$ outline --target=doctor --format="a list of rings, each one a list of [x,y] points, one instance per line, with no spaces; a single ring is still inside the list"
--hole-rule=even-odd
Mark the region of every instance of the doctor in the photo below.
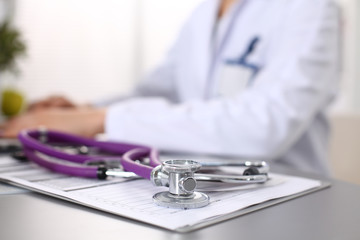
[[[132,97],[101,107],[76,107],[64,99],[46,100],[33,106],[33,110],[11,120],[4,126],[2,136],[7,137],[14,137],[21,129],[43,125],[51,128],[83,135],[90,136],[105,131],[109,138],[115,140],[133,142],[155,146],[161,150],[263,159],[293,167],[303,171],[314,172],[325,174],[329,173],[326,154],[329,128],[325,112],[336,92],[339,73],[339,16],[335,4],[329,0],[207,0],[196,9],[182,29],[176,42],[163,63],[137,87]]]

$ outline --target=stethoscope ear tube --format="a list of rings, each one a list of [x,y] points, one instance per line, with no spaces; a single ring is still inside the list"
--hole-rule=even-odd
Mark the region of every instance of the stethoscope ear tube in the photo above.
[[[194,176],[197,181],[215,182],[228,183],[235,184],[256,183],[262,183],[267,182],[268,178],[267,174],[249,175],[222,175],[197,173],[196,172]]]
[[[67,165],[63,163],[51,162],[38,155],[35,151],[25,148],[24,150],[27,157],[31,159],[31,160],[39,165],[55,172],[73,176],[89,178],[95,178],[104,179],[103,172],[99,167],[91,166],[85,167],[81,167],[81,165]]]
[[[87,163],[91,163],[96,161],[101,162],[105,162],[108,160],[118,161],[120,166],[121,157],[119,156],[132,149],[141,149],[143,153],[149,154],[152,150],[150,148],[145,146],[132,144],[111,142],[103,142],[77,136],[55,131],[48,131],[44,129],[37,130],[27,130],[21,131],[18,137],[23,146],[23,150],[28,159],[29,159],[41,166],[56,172],[73,176],[91,178],[105,179],[110,173],[120,177],[131,178],[136,177],[134,173],[123,172],[122,169],[110,169],[103,165],[95,166],[87,165]],[[72,145],[81,145],[91,147],[95,147],[103,151],[118,155],[109,157],[101,156],[94,156],[78,154],[70,154],[57,149],[47,144],[48,143],[64,143]],[[52,160],[51,158],[62,160],[61,162]]]
[[[47,132],[45,133],[43,132],[37,130],[30,130],[28,131],[24,130],[19,133],[18,138],[19,140],[22,144],[25,149],[29,150],[33,150],[44,154],[48,156],[50,156],[61,159],[65,159],[72,162],[82,163],[90,159],[89,158],[89,157],[85,155],[71,155],[56,149],[48,145],[47,145],[36,139],[41,139],[46,134],[46,138],[48,138],[49,133]],[[65,140],[63,138],[62,142],[67,141],[69,140],[66,137]],[[58,138],[65,134],[59,133]],[[80,140],[82,144],[83,140],[84,139],[77,139]],[[56,137],[56,132],[54,132],[53,136],[55,135]],[[32,159],[31,156],[30,159]],[[69,139],[72,140],[74,139]]]

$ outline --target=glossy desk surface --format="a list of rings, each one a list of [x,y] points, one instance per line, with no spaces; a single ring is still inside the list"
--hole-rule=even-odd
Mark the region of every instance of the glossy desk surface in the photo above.
[[[189,240],[194,239],[249,239],[253,240],[278,239],[288,239],[295,240],[316,239],[320,240],[325,239],[343,240],[348,239],[360,240],[360,186],[333,180],[331,187],[273,206],[198,230],[187,233],[175,233],[152,226],[91,209],[61,200],[34,193],[28,193],[0,196],[0,240],[25,239],[29,240],[50,239],[103,239],[107,240],[114,239],[174,239],[178,240],[183,239]]]

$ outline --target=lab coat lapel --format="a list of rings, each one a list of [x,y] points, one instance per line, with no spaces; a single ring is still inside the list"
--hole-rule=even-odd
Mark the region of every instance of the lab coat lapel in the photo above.
[[[224,53],[224,46],[220,46],[227,42],[233,33],[229,32],[230,25],[235,21],[237,16],[236,12],[240,11],[245,5],[245,0],[237,1],[232,8],[225,17],[225,31],[221,31],[218,37],[216,47],[214,41],[214,31],[215,25],[217,21],[217,16],[221,1],[219,0],[213,0],[209,5],[208,14],[202,18],[203,22],[202,23],[203,26],[208,26],[203,31],[204,35],[198,37],[204,37],[199,39],[199,43],[201,51],[198,55],[206,57],[202,60],[204,64],[201,74],[203,80],[200,84],[201,89],[203,89],[203,95],[205,99],[208,99],[211,95],[213,84],[214,79],[212,79],[216,70],[217,66],[220,62],[216,62],[221,58]]]

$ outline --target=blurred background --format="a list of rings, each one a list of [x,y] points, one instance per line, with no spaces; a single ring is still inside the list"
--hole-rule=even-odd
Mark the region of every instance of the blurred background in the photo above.
[[[65,95],[77,102],[87,102],[128,92],[141,78],[160,61],[174,40],[181,26],[194,7],[203,0],[184,0],[175,2],[167,0],[22,0],[0,0],[0,24],[7,18],[12,19],[12,25],[18,29],[26,46],[26,54],[17,61],[18,74],[0,73],[0,84],[13,84],[22,91],[28,102],[53,94]],[[329,112],[333,125],[333,132],[329,152],[335,178],[360,184],[360,103],[360,0],[337,0],[342,10],[343,49],[341,86],[339,96]]]

